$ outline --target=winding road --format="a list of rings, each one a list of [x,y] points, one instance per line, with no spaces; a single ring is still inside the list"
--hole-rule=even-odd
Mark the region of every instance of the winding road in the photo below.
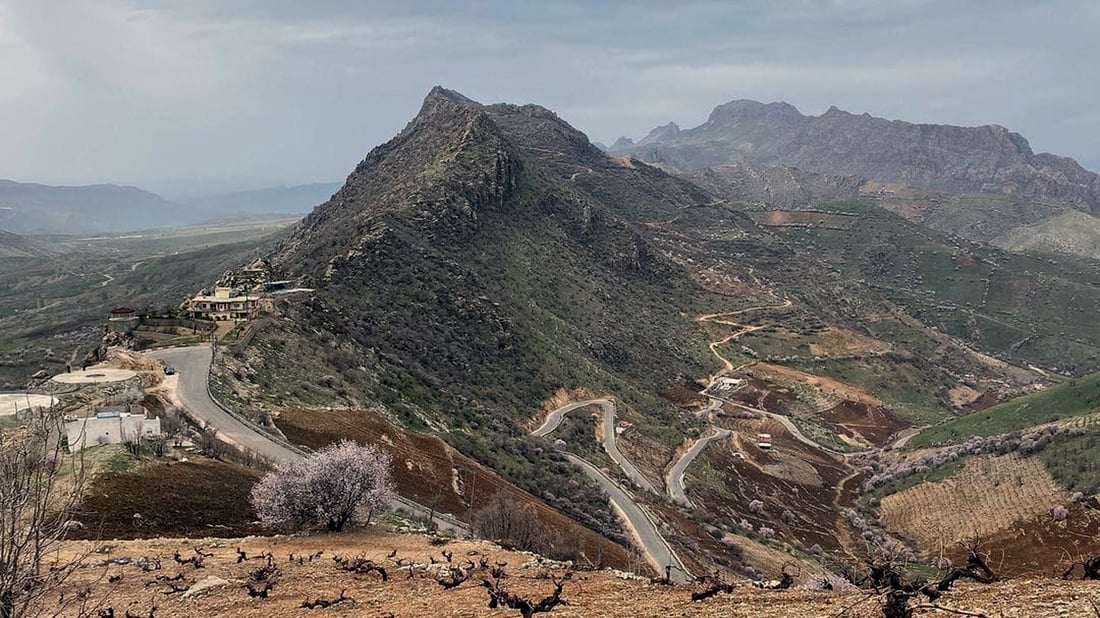
[[[670,497],[679,503],[690,507],[694,506],[686,494],[684,483],[684,478],[687,468],[692,462],[705,448],[710,442],[725,439],[733,435],[733,431],[726,429],[714,428],[714,433],[698,440],[683,454],[669,470],[666,475],[666,484]]]
[[[602,442],[604,449],[608,455],[620,468],[630,481],[639,487],[655,494],[660,493],[648,478],[643,475],[631,462],[622,455],[617,446],[615,426],[615,402],[608,398],[602,398],[572,403],[551,411],[542,425],[531,433],[536,437],[545,437],[559,426],[568,412],[595,405],[600,407],[602,418],[601,422]]]
[[[213,358],[213,348],[207,345],[160,349],[147,354],[152,357],[176,368],[178,377],[177,396],[190,415],[204,427],[215,428],[218,438],[236,446],[256,453],[276,463],[292,461],[303,458],[306,454],[299,449],[282,441],[217,404],[211,397],[208,388],[209,373]],[[431,518],[441,528],[464,534],[470,534],[470,527],[448,514],[441,513],[406,498],[395,495],[391,508],[402,508],[425,519]]]
[[[571,461],[579,466],[608,496],[615,508],[621,515],[631,533],[646,556],[648,562],[660,573],[664,573],[667,566],[671,567],[669,574],[672,581],[678,583],[686,583],[693,580],[678,557],[661,534],[655,521],[624,488],[599,469],[583,459],[570,453],[562,453]],[[602,412],[601,426],[605,451],[635,485],[658,494],[650,481],[643,476],[631,462],[623,457],[615,442],[615,404],[609,397],[566,404],[548,413],[543,423],[531,433],[538,437],[546,437],[558,427],[569,412],[595,405],[600,407]]]
[[[608,495],[609,499],[624,519],[632,535],[639,544],[651,566],[659,573],[664,573],[667,567],[671,567],[668,572],[671,581],[675,583],[687,583],[694,581],[678,557],[660,533],[656,523],[630,495],[612,479],[590,463],[572,454],[564,453],[565,457],[578,466]]]
[[[302,456],[298,450],[278,442],[274,436],[270,436],[257,427],[246,422],[217,405],[210,396],[208,389],[208,379],[213,357],[212,347],[206,345],[157,350],[150,352],[150,356],[176,368],[178,376],[177,393],[181,404],[202,424],[216,429],[219,438],[278,463],[295,460]]]

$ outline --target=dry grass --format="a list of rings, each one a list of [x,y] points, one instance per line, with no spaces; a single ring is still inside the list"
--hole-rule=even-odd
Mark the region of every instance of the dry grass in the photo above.
[[[758,363],[752,366],[752,372],[762,374],[775,383],[786,386],[794,387],[800,385],[808,385],[835,397],[839,399],[845,399],[866,404],[881,406],[882,401],[861,387],[823,376],[808,373],[789,367],[767,363]]]
[[[80,571],[73,586],[91,585],[93,599],[121,616],[127,609],[144,616],[155,602],[159,618],[218,616],[269,617],[310,616],[397,616],[408,618],[519,616],[515,610],[490,609],[478,575],[453,590],[443,590],[432,575],[415,568],[412,579],[394,561],[401,558],[428,563],[430,557],[441,562],[443,549],[452,552],[456,561],[487,559],[508,563],[505,585],[512,591],[538,599],[549,593],[553,585],[544,576],[562,571],[534,565],[530,556],[508,552],[484,542],[456,541],[443,547],[431,546],[423,536],[368,532],[307,537],[252,537],[235,541],[163,539],[116,543],[107,554],[93,554],[93,560],[158,557],[164,568],[148,573],[132,565],[102,565]],[[731,594],[722,594],[703,602],[691,602],[689,587],[654,586],[646,582],[624,580],[604,572],[581,572],[565,583],[563,597],[569,602],[546,615],[567,618],[605,616],[662,617],[678,616],[766,618],[835,616],[851,605],[848,618],[868,618],[881,615],[876,600],[859,591],[827,592],[799,589],[781,592],[754,590],[741,581]],[[1010,581],[990,586],[960,585],[942,601],[945,605],[995,616],[1091,616],[1090,599],[1100,598],[1100,582],[1066,582],[1039,579]],[[263,563],[257,560],[236,564],[236,546],[251,556],[271,551],[281,572],[268,600],[251,599],[242,585],[249,573]],[[156,581],[155,576],[175,577],[179,573],[188,583],[213,575],[230,583],[187,598],[169,592],[168,584]],[[346,557],[362,556],[386,566],[390,580],[384,582],[375,575],[356,575],[338,570],[331,558],[338,553]],[[201,570],[174,562],[171,555],[178,549],[184,557],[193,555],[196,545],[211,553]],[[352,600],[324,609],[307,610],[300,608],[303,599],[337,598],[343,589]],[[288,554],[305,555],[323,549],[319,560],[289,563]],[[72,544],[70,550],[88,549],[88,544]],[[386,558],[395,549],[396,557]],[[441,565],[432,565],[433,574]]]
[[[813,337],[813,341],[809,345],[810,353],[815,356],[828,357],[843,357],[884,353],[889,351],[893,348],[889,343],[862,335],[851,330],[840,327],[830,326]]]
[[[1015,523],[1048,513],[1052,507],[1067,503],[1068,495],[1052,478],[1039,458],[1022,458],[1012,454],[1003,456],[984,456],[970,458],[954,477],[934,483],[924,483],[883,499],[880,508],[881,520],[889,527],[913,539],[929,550],[942,546],[949,547],[975,534],[987,537],[1012,527]]]

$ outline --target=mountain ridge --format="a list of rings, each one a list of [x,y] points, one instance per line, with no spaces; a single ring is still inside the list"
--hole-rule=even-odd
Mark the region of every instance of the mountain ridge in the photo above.
[[[769,103],[740,99],[717,106],[702,125],[673,132],[660,126],[632,147],[615,151],[675,170],[688,171],[741,160],[770,165],[786,165],[817,173],[861,176],[870,179],[905,183],[927,189],[969,193],[999,193],[1063,199],[1090,213],[1100,213],[1100,175],[1085,169],[1073,159],[1048,153],[1034,153],[1025,137],[996,124],[970,127],[888,120],[865,114],[857,115],[832,107],[820,116],[803,115],[792,105],[783,102]]]

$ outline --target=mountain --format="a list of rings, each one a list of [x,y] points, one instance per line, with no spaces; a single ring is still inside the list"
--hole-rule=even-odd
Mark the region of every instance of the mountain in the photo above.
[[[657,384],[681,373],[699,374],[705,368],[705,348],[666,344],[668,336],[690,341],[691,325],[680,322],[671,294],[692,294],[687,277],[655,251],[621,216],[670,216],[679,209],[711,200],[701,189],[648,166],[629,168],[605,155],[551,112],[538,106],[481,105],[439,87],[429,94],[416,118],[394,139],[374,149],[352,172],[345,185],[290,232],[269,260],[282,278],[300,278],[307,287],[318,287],[315,311],[333,329],[449,395],[487,401],[514,414],[526,414],[562,384],[578,383],[594,361],[605,362],[620,373]],[[633,320],[608,319],[625,306],[641,308]],[[521,378],[516,372],[522,368],[540,368]]]
[[[179,206],[136,187],[106,184],[81,186],[56,186],[0,180],[0,229],[19,234],[79,234],[126,231],[175,224],[179,217]]]
[[[679,174],[716,195],[726,199],[763,203],[776,208],[806,208],[829,202],[857,199],[863,182],[859,177],[817,174],[782,165],[763,165],[742,161],[737,162],[684,172]]]
[[[805,116],[789,104],[736,100],[716,107],[704,124],[682,131],[673,124],[658,127],[625,154],[674,170],[695,170],[741,160],[770,165],[786,165],[817,173],[858,176],[869,179],[903,183],[921,188],[958,193],[996,193],[1064,200],[1084,211],[1100,215],[1100,176],[1085,169],[1071,159],[1045,153],[1034,154],[1025,138],[998,125],[967,127],[890,121],[865,114],[855,115],[832,107],[820,116]]]
[[[40,253],[39,248],[29,240],[15,234],[0,230],[0,258],[21,257],[32,257]]]
[[[701,518],[640,491],[633,494],[652,510],[691,569],[742,568],[751,556],[769,555],[776,573],[786,559],[736,531],[759,527],[792,546],[855,557],[866,546],[845,511],[856,507],[862,471],[834,452],[859,452],[893,443],[893,433],[967,412],[975,401],[996,401],[1043,383],[1040,373],[1015,366],[1009,351],[1050,361],[1053,345],[1085,332],[1066,369],[1076,374],[1097,366],[1092,331],[1076,309],[1093,298],[1095,283],[1083,280],[1074,306],[1033,309],[1052,325],[1034,346],[1013,346],[1018,327],[976,298],[966,307],[982,331],[961,315],[960,302],[984,295],[973,282],[990,269],[953,270],[969,247],[862,202],[840,202],[829,210],[776,211],[719,197],[695,183],[631,157],[608,155],[551,111],[536,105],[481,104],[438,86],[427,95],[419,112],[397,136],[371,150],[332,197],[284,234],[266,257],[274,278],[292,280],[307,291],[274,298],[269,311],[221,345],[211,383],[219,399],[278,427],[288,436],[346,435],[361,431],[361,410],[370,410],[397,426],[443,441],[574,520],[618,540],[623,534],[601,493],[559,450],[617,474],[626,467],[596,443],[587,412],[568,417],[552,443],[529,436],[550,410],[572,400],[612,397],[618,448],[645,482],[664,489],[669,466],[714,429],[775,436],[774,450],[765,453],[750,439],[713,445],[691,465],[689,492]],[[858,179],[742,166],[729,176],[764,174],[755,187],[789,182],[792,204],[807,196],[850,195]],[[446,502],[459,517],[469,517],[493,489],[469,493],[457,464],[447,464],[446,484],[416,488],[415,500]],[[720,399],[699,392],[723,371],[742,382]],[[1064,286],[1056,265],[1033,265],[1035,283]],[[989,276],[989,304],[1021,282]],[[993,358],[963,343],[970,336],[1008,358]],[[987,314],[1012,327],[987,332]],[[934,328],[911,315],[919,310],[938,320]],[[905,244],[887,236],[896,233],[915,237]],[[749,505],[764,502],[767,516]],[[420,465],[409,453],[405,467]]]
[[[303,185],[270,187],[246,191],[182,199],[178,200],[181,204],[204,214],[211,219],[237,218],[247,216],[280,214],[299,215],[309,212],[313,207],[326,201],[340,188],[342,183],[313,183]]]

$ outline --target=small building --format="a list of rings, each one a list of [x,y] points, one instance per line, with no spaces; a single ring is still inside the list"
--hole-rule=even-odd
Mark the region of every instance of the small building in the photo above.
[[[735,390],[744,385],[744,379],[725,377],[719,377],[715,383],[715,389],[723,391]]]
[[[129,334],[140,324],[140,317],[137,311],[129,307],[121,306],[113,309],[109,312],[108,319],[108,331],[121,334]]]
[[[234,288],[224,287],[215,287],[213,294],[198,294],[187,302],[187,310],[192,318],[203,320],[218,321],[241,321],[248,320],[254,317],[260,301],[260,295],[243,293]]]
[[[95,415],[70,421],[65,424],[67,443],[71,453],[85,448],[109,444],[120,444],[138,440],[143,437],[159,435],[161,431],[160,417],[148,418],[143,408],[136,406],[137,412],[131,412],[129,405],[118,408],[105,408],[96,410]]]
[[[757,439],[757,447],[763,450],[770,450],[772,447],[772,437],[770,433],[759,433]]]

